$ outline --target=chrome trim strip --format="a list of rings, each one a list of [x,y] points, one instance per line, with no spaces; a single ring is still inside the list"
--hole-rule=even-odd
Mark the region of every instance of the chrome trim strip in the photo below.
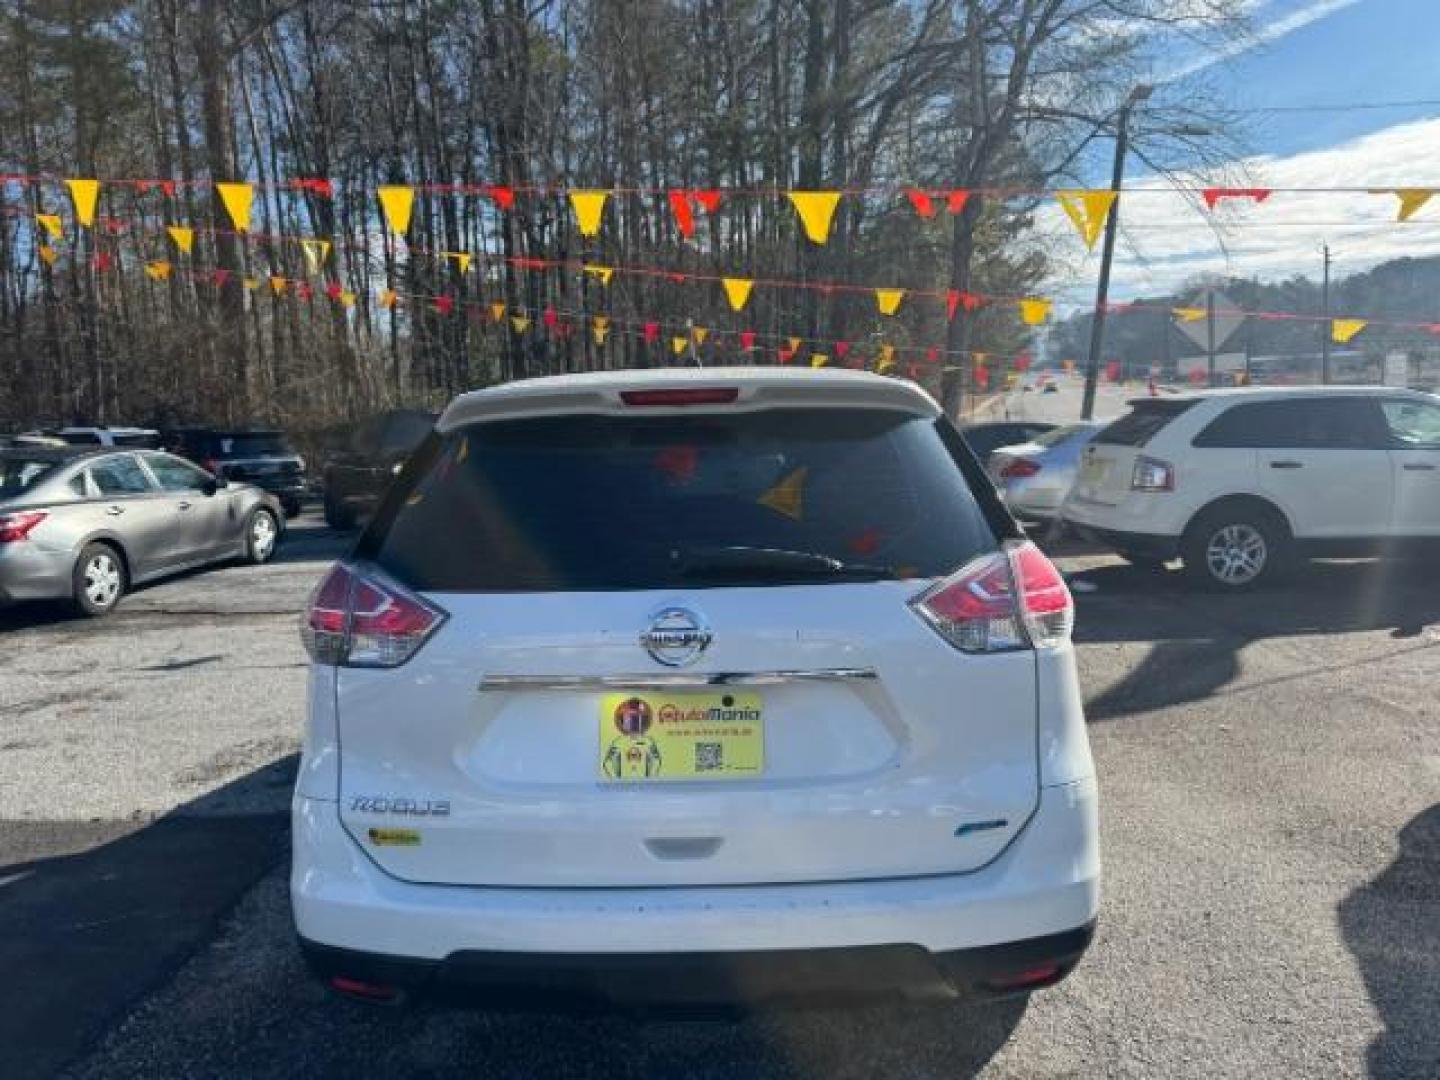
[[[629,690],[667,690],[729,686],[765,686],[797,681],[844,681],[877,679],[877,673],[872,668],[835,668],[828,669],[701,673],[649,674],[602,676],[489,675],[482,677],[478,691]]]

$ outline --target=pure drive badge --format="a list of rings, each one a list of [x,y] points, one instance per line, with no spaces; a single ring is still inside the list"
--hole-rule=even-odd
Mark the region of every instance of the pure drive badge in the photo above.
[[[435,800],[360,795],[352,797],[350,809],[360,813],[439,817],[449,816],[451,808],[449,800]]]

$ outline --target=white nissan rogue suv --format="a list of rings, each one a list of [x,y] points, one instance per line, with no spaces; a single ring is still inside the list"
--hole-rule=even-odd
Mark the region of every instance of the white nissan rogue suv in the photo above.
[[[936,999],[1022,993],[1063,979],[1089,944],[1099,898],[1097,795],[1071,644],[1072,600],[1059,573],[1008,517],[980,467],[932,399],[912,384],[860,373],[745,369],[623,372],[524,380],[458,397],[404,468],[353,552],[317,587],[303,625],[311,666],[306,742],[293,805],[293,914],[309,962],[335,990],[380,1001],[431,988],[503,1003],[699,1006],[881,994]]]

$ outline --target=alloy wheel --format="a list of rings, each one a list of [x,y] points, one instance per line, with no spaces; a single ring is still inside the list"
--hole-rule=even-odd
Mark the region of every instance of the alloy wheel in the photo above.
[[[1255,526],[1244,523],[1233,523],[1220,528],[1211,536],[1206,549],[1206,563],[1210,573],[1217,581],[1229,586],[1243,586],[1255,580],[1263,572],[1269,553],[1265,537]]]

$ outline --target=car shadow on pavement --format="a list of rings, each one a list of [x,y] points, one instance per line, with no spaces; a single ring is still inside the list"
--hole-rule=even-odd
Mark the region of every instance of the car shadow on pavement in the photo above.
[[[288,825],[287,806],[299,755],[291,754],[195,799],[152,821],[57,821],[32,819],[0,822],[0,968],[12,990],[0,1015],[0,1077],[49,1077],[87,1049],[140,998],[165,983],[192,953],[212,937],[222,917],[282,857]]]
[[[1440,995],[1435,973],[1440,969],[1440,829],[1440,803],[1414,817],[1398,834],[1399,851],[1393,863],[1372,881],[1356,889],[1339,905],[1338,919],[1346,945],[1357,960],[1370,998],[1385,1027],[1368,1049],[1369,1075],[1377,1078],[1440,1077],[1440,1026],[1435,1015]]]
[[[1219,595],[1195,589],[1179,570],[1150,571],[1115,562],[1082,570],[1069,576],[1077,601],[1076,641],[1080,646],[1110,643],[1156,643],[1121,681],[1086,701],[1089,720],[1108,720],[1203,699],[1220,692],[1241,674],[1240,654],[1249,644],[1271,638],[1387,631],[1389,637],[1417,649],[1440,647],[1440,575],[1433,566],[1414,561],[1315,562],[1298,567],[1286,581],[1272,588],[1239,595]]]

